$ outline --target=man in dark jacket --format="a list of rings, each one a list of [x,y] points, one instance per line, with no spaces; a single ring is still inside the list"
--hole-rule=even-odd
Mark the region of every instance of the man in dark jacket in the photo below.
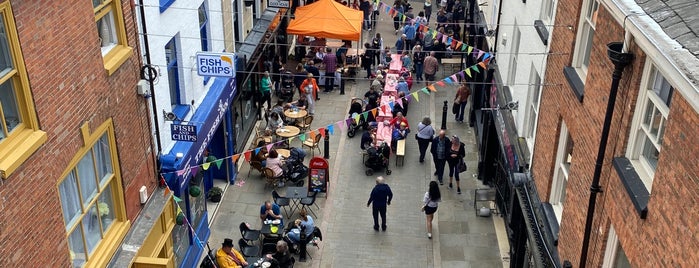
[[[440,130],[438,136],[434,138],[431,144],[431,148],[430,148],[432,156],[435,166],[435,174],[440,184],[443,185],[443,176],[445,164],[447,160],[447,155],[451,146],[451,142],[447,136],[445,130]]]
[[[393,197],[393,194],[390,188],[384,181],[383,177],[380,176],[376,178],[376,184],[371,193],[369,199],[367,203],[368,208],[373,202],[372,213],[374,221],[374,230],[377,231],[379,230],[378,219],[379,213],[382,219],[382,224],[381,226],[383,231],[386,231],[387,227],[386,222],[386,211],[388,204],[389,206]]]

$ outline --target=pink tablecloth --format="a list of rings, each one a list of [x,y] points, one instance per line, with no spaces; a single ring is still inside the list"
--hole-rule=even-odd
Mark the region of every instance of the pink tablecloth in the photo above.
[[[390,146],[391,144],[392,132],[392,128],[389,126],[382,124],[384,123],[379,123],[377,129],[377,144],[381,144],[382,142],[386,142],[386,144]]]
[[[378,118],[382,118],[386,119],[391,120],[393,116],[390,107],[390,102],[395,100],[395,97],[391,96],[383,95],[381,98],[380,102],[379,111],[377,119],[377,122],[381,122],[383,121]],[[385,109],[386,113],[383,113]],[[385,106],[387,108],[382,108]]]
[[[398,76],[397,74],[387,74],[385,81],[386,81],[383,94],[384,95],[396,97],[398,96],[396,88]]]
[[[402,66],[401,55],[396,54],[392,54],[391,57],[392,59],[389,66],[389,71],[391,71],[391,73],[397,73],[401,70]]]

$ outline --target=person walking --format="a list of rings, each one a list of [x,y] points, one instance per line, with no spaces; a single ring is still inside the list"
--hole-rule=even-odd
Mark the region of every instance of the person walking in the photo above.
[[[415,74],[417,81],[421,81],[423,80],[422,76],[424,67],[424,63],[425,55],[423,51],[422,53],[422,48],[420,45],[416,45],[413,49],[413,59]]]
[[[443,185],[443,176],[445,164],[447,160],[448,155],[448,151],[451,147],[451,142],[447,136],[446,138],[446,131],[442,129],[439,132],[438,136],[433,139],[431,145],[431,152],[434,164],[435,164],[435,175],[436,175],[440,185]]]
[[[299,96],[304,96],[301,92],[301,85],[306,78],[308,73],[305,69],[302,63],[298,63],[295,70],[296,72],[294,76],[294,84],[296,88],[299,92]]]
[[[471,93],[470,89],[466,83],[463,83],[458,89],[455,95],[454,99],[454,103],[459,105],[455,120],[458,122],[463,123],[464,117],[464,111],[469,97]]]
[[[432,12],[432,7],[431,0],[426,0],[423,7],[425,15],[426,21],[429,22]]]
[[[361,5],[360,3],[359,8],[363,13],[363,29],[366,30],[371,31],[372,29],[371,22],[372,6],[371,2],[368,1],[370,0],[362,0]]]
[[[404,50],[406,50],[408,49],[407,45],[407,38],[406,34],[402,34],[400,38],[398,39],[397,40],[395,44],[396,52],[397,54],[402,55]]]
[[[378,220],[378,216],[381,215],[381,227],[384,232],[387,228],[386,221],[386,211],[388,204],[389,206],[393,197],[393,194],[390,188],[385,182],[383,177],[380,176],[376,178],[376,183],[375,187],[371,191],[370,197],[367,203],[367,207],[373,204],[372,208],[372,212],[374,223],[373,227],[375,231],[379,230]]]
[[[307,77],[301,85],[302,94],[306,96],[307,104],[307,110],[310,115],[314,115],[315,107],[315,100],[319,89],[316,81],[313,77],[313,73],[307,73]]]
[[[450,148],[448,154],[447,161],[449,169],[449,182],[448,187],[453,190],[453,186],[452,182],[455,178],[457,189],[457,194],[461,194],[459,172],[460,174],[459,165],[465,156],[465,152],[464,145],[456,135],[453,135]]]
[[[325,72],[324,76],[325,80],[325,88],[324,92],[327,93],[331,92],[333,90],[334,84],[335,73],[337,68],[337,59],[335,54],[331,53],[333,51],[329,48],[326,49],[327,54],[323,58],[323,62],[325,65]]]
[[[435,130],[431,125],[431,120],[428,116],[424,116],[421,122],[418,124],[417,129],[416,138],[418,143],[419,153],[419,162],[423,164],[426,151],[428,146],[432,140],[435,134]]]
[[[371,45],[368,43],[364,43],[365,51],[363,55],[362,54],[362,59],[361,63],[362,67],[366,70],[367,75],[366,76],[367,80],[371,79],[372,72],[372,68],[374,57],[374,52],[371,48]]]
[[[425,77],[425,84],[428,85],[431,81],[435,81],[435,76],[439,69],[439,64],[435,56],[437,54],[433,51],[431,51],[429,56],[425,57],[423,65]]]
[[[380,33],[376,31],[374,38],[372,38],[371,49],[372,50],[375,57],[375,62],[377,65],[381,63],[381,59],[384,45],[383,40]]]
[[[438,186],[436,181],[430,181],[428,190],[425,194],[423,200],[423,206],[422,210],[426,213],[426,220],[427,236],[430,240],[432,237],[432,223],[434,215],[438,208],[438,203],[441,202],[441,193]]]
[[[272,81],[270,77],[270,73],[267,71],[265,71],[260,81],[260,87],[261,99],[259,103],[261,107],[266,101],[267,105],[267,110],[271,110],[271,92],[273,85]]]

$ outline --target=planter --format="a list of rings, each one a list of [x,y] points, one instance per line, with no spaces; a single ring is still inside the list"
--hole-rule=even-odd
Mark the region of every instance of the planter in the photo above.
[[[207,196],[210,201],[216,203],[220,202],[222,198],[223,191],[221,188],[217,187],[213,187],[208,191]]]

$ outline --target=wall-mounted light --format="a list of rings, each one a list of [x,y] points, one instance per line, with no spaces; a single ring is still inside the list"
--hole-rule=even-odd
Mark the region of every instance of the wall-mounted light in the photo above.
[[[175,161],[178,161],[179,160],[184,156],[183,153],[176,153],[175,157]]]

